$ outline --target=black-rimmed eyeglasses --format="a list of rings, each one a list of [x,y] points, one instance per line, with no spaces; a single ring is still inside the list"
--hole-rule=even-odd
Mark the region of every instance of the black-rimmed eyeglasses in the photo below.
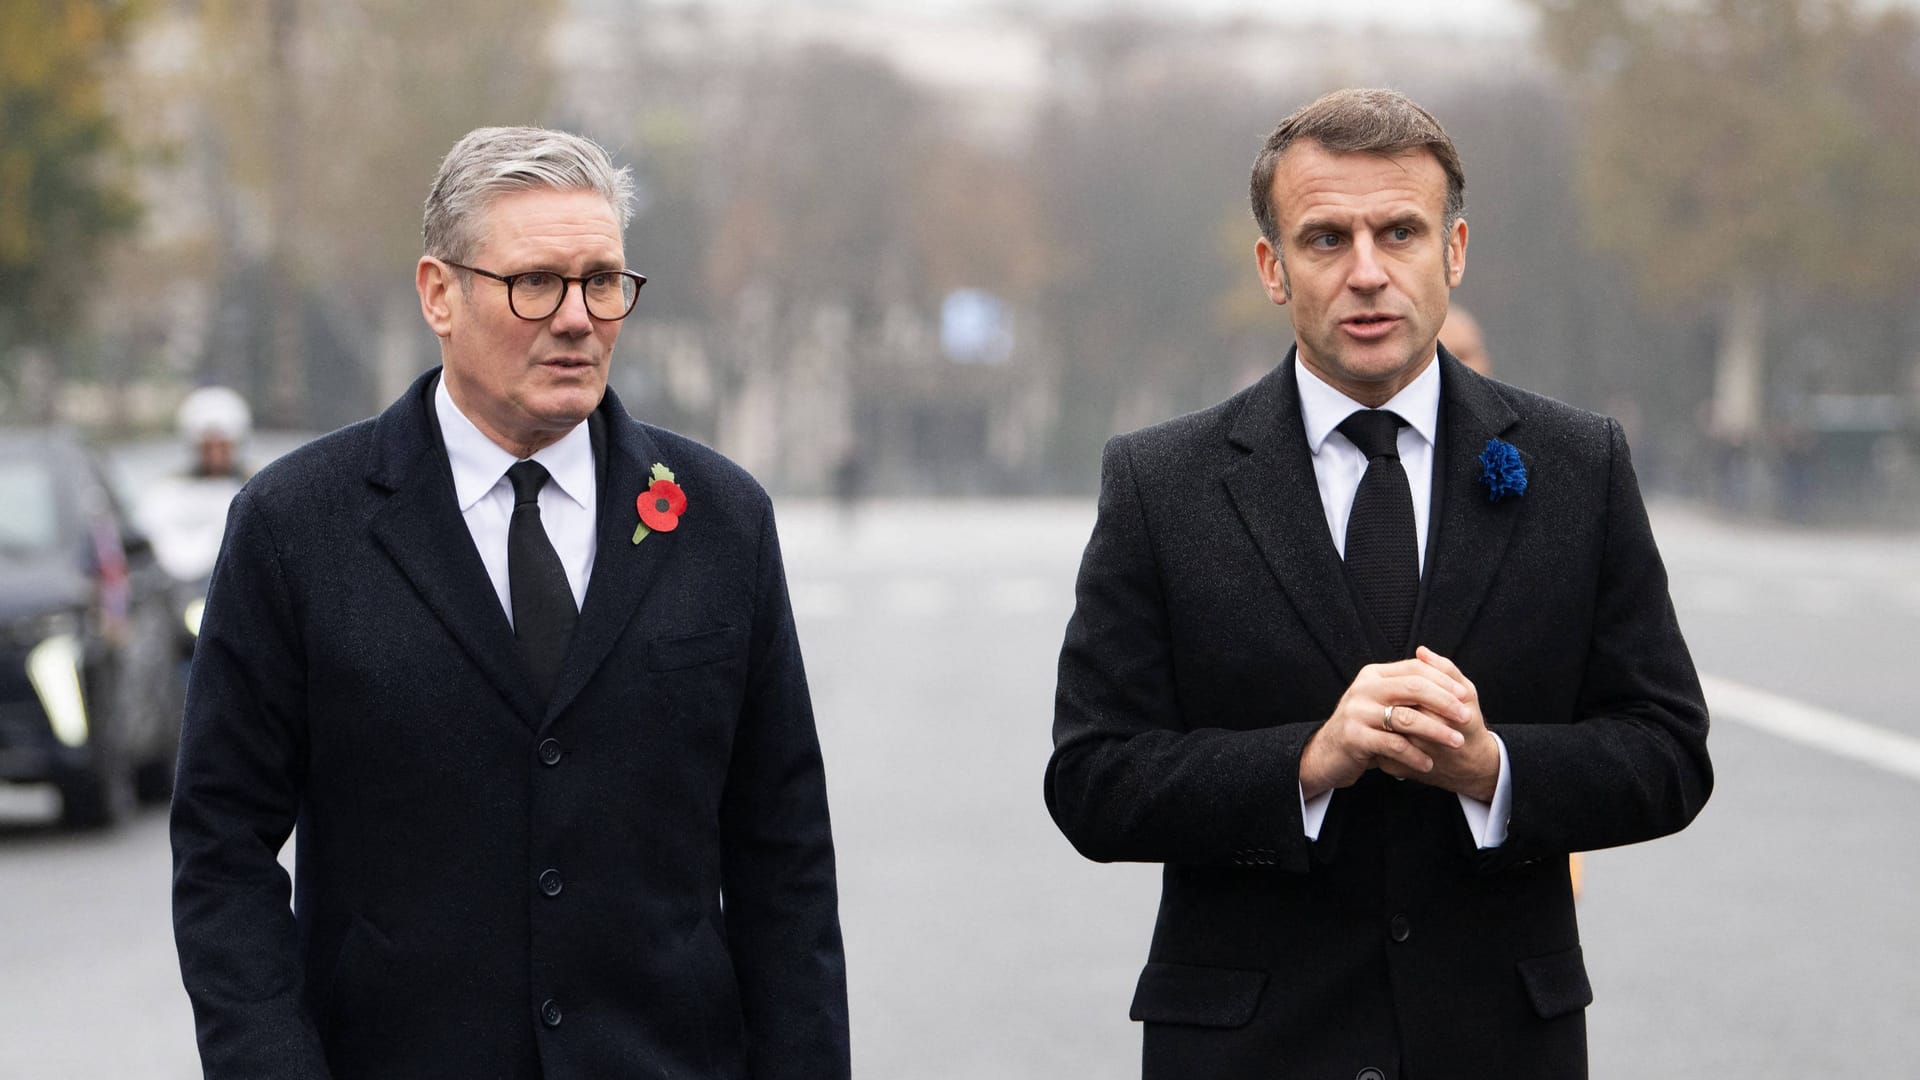
[[[503,283],[507,286],[510,310],[519,318],[529,321],[542,321],[553,316],[563,304],[568,285],[578,283],[589,315],[604,322],[624,319],[633,310],[639,291],[648,279],[643,275],[625,270],[598,271],[581,277],[568,277],[553,271],[537,270],[505,275],[443,259],[446,264]]]

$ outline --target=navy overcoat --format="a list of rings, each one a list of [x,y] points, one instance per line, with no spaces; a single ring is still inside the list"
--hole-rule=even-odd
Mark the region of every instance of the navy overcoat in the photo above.
[[[263,469],[234,500],[194,660],[172,817],[175,933],[207,1078],[293,1080],[671,1077],[818,1080],[849,1074],[844,973],[823,768],[768,498],[747,474],[705,446],[631,419],[610,391],[591,422],[600,481],[597,553],[577,628],[551,701],[538,701],[518,658],[509,624],[459,511],[432,412],[433,371],[381,415],[319,439]],[[678,528],[633,543],[639,495],[655,462],[672,469],[689,502]],[[293,885],[275,857],[298,823]]]

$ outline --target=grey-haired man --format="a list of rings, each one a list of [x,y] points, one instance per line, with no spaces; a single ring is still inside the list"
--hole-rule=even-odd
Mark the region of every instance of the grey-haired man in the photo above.
[[[823,770],[768,497],[748,475],[707,447],[632,419],[605,385],[615,340],[644,279],[627,269],[623,240],[632,183],[591,140],[536,128],[483,128],[464,137],[445,158],[429,196],[416,290],[444,359],[380,416],[327,436],[262,470],[236,498],[210,592],[189,692],[172,824],[176,937],[208,1078],[841,1078],[849,1074],[844,973]],[[297,822],[300,837],[293,891],[275,856]]]

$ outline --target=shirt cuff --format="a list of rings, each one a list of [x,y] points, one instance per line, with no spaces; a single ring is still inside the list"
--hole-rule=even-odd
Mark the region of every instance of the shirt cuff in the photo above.
[[[1464,795],[1457,795],[1471,833],[1478,848],[1485,850],[1501,847],[1507,836],[1511,807],[1511,792],[1509,759],[1504,743],[1497,734],[1490,732],[1499,751],[1499,770],[1494,794],[1491,803],[1476,800]]]
[[[1304,789],[1300,789],[1303,830],[1307,840],[1317,840],[1329,807],[1333,792],[1330,790],[1322,793],[1309,800],[1304,797]]]

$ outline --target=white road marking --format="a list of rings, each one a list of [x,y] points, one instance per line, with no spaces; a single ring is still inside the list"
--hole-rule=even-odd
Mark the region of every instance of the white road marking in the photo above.
[[[1714,720],[1730,720],[1837,756],[1851,759],[1920,782],[1920,739],[1725,679],[1702,675],[1701,680]]]

